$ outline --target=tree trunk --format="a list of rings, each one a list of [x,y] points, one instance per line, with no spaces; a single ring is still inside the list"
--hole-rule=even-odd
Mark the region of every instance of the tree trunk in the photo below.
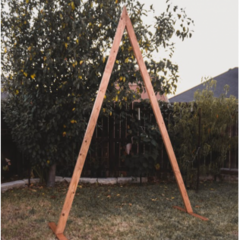
[[[53,187],[55,186],[55,182],[56,168],[56,163],[52,165],[49,169],[47,183],[47,187]]]

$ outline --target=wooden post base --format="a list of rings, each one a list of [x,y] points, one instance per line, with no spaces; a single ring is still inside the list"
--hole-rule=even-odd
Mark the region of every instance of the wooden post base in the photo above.
[[[49,222],[48,225],[52,230],[54,234],[55,234],[58,239],[59,240],[68,240],[64,235],[63,233],[58,234],[54,233],[56,232],[56,227],[57,227],[55,223],[53,222]]]
[[[56,232],[56,227],[57,227],[55,223],[53,222],[49,222],[48,225],[51,229],[58,239],[59,240],[68,240],[64,235],[63,233],[58,234],[54,233]],[[193,213],[187,213],[189,214],[200,219],[204,221],[208,221],[209,219],[199,215],[192,212]],[[186,213],[188,212],[185,209],[178,206],[173,206],[173,208],[175,208]]]
[[[188,213],[185,209],[177,206],[173,206],[173,208],[175,208],[179,210],[189,214],[200,219],[204,221],[208,221],[209,219],[204,217],[192,212]]]

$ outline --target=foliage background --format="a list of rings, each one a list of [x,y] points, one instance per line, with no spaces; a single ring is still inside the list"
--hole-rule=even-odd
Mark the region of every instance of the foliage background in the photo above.
[[[216,86],[216,81],[210,79],[205,82],[206,88],[202,91],[196,91],[194,96],[195,101],[189,104],[181,103],[175,103],[173,111],[173,121],[169,128],[170,134],[177,157],[179,163],[183,172],[190,183],[196,176],[198,157],[200,164],[200,170],[201,174],[206,175],[210,174],[215,177],[220,176],[220,168],[224,167],[228,158],[229,152],[238,149],[238,134],[231,132],[233,128],[236,128],[238,124],[238,100],[234,97],[227,98],[224,94],[217,98],[213,96],[214,87]],[[224,88],[225,92],[227,93],[229,87],[226,85]]]
[[[85,1],[75,0],[59,0],[55,1],[47,0],[10,0],[1,2],[2,6],[1,18],[2,56],[2,90],[8,94],[8,98],[2,105],[5,119],[12,131],[12,135],[20,150],[29,161],[31,165],[43,169],[47,169],[57,163],[70,163],[73,154],[77,155],[77,151],[85,130],[101,78],[123,6],[126,5],[149,72],[153,75],[152,81],[155,92],[168,93],[175,91],[178,78],[178,65],[171,63],[171,57],[174,52],[174,44],[171,36],[176,35],[183,40],[192,35],[192,28],[193,22],[186,14],[184,10],[170,4],[161,15],[155,17],[154,32],[142,20],[142,16],[147,15],[149,11],[154,12],[152,8],[148,10],[136,0],[106,0]],[[136,63],[131,46],[125,32],[122,41],[106,95],[105,106],[101,114],[113,115],[113,102],[121,107],[122,102],[130,103],[139,96],[144,89],[139,71],[136,71]],[[169,58],[156,61],[152,58],[153,51],[161,48],[169,52]],[[128,88],[131,82],[136,82],[138,86],[137,92],[133,92]]]

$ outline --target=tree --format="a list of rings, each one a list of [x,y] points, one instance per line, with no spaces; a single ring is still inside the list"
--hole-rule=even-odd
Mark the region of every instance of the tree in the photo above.
[[[183,103],[175,103],[173,111],[173,121],[172,126],[169,127],[170,131],[170,136],[172,140],[180,166],[187,177],[188,182],[187,185],[193,181],[193,176],[195,175],[197,156],[198,154],[201,161],[201,174],[212,174],[216,178],[220,173],[220,168],[224,167],[224,164],[229,150],[237,148],[238,140],[237,136],[229,136],[229,129],[238,122],[238,100],[232,95],[228,99],[224,93],[219,97],[214,97],[214,93],[213,90],[216,85],[216,81],[208,79],[205,81],[206,89],[196,91],[194,95],[194,102],[189,104]],[[199,150],[199,111],[201,108],[201,116],[200,135],[201,147]],[[223,88],[227,94],[229,86],[227,85]]]
[[[3,105],[5,119],[11,128],[13,137],[19,147],[30,160],[32,166],[47,168],[53,166],[51,176],[54,176],[54,167],[56,163],[62,163],[76,159],[77,151],[85,130],[88,119],[97,91],[120,16],[123,4],[126,5],[145,59],[148,70],[154,77],[152,81],[155,92],[168,93],[176,90],[176,84],[178,80],[178,66],[171,62],[171,57],[174,51],[174,45],[172,38],[174,34],[183,39],[192,35],[190,28],[193,23],[186,15],[183,9],[178,11],[176,7],[169,4],[166,11],[155,17],[156,21],[153,30],[143,22],[142,17],[154,9],[146,10],[142,4],[134,0],[97,0],[93,1],[69,0],[21,0],[2,1],[2,50],[2,72],[6,79],[3,84],[3,90],[8,93],[8,98]],[[126,32],[123,37],[106,96],[103,114],[112,114],[112,102],[121,106],[122,102],[130,102],[138,97],[144,89],[139,71],[135,69],[136,61]],[[154,51],[161,47],[169,51],[169,59],[154,60],[152,56]],[[138,82],[138,93],[133,93],[129,88],[129,82]],[[182,25],[176,25],[179,19]],[[50,182],[50,186],[55,181]]]

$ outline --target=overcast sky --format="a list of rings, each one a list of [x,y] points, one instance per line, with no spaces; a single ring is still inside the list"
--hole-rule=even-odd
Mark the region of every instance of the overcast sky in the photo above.
[[[195,21],[194,32],[192,38],[187,39],[182,42],[179,38],[176,43],[176,46],[174,55],[172,59],[174,63],[178,64],[179,68],[180,81],[178,82],[178,86],[176,94],[180,93],[201,83],[201,77],[214,77],[227,71],[232,68],[238,67],[238,29],[239,31],[238,12],[239,8],[237,0],[172,0],[173,5],[177,5],[181,8],[185,9],[187,16]],[[153,5],[157,16],[166,9],[166,0],[139,0],[139,2],[144,3],[148,6]],[[151,17],[148,17],[147,21],[151,22],[152,21]],[[169,95],[170,98],[173,95]]]

